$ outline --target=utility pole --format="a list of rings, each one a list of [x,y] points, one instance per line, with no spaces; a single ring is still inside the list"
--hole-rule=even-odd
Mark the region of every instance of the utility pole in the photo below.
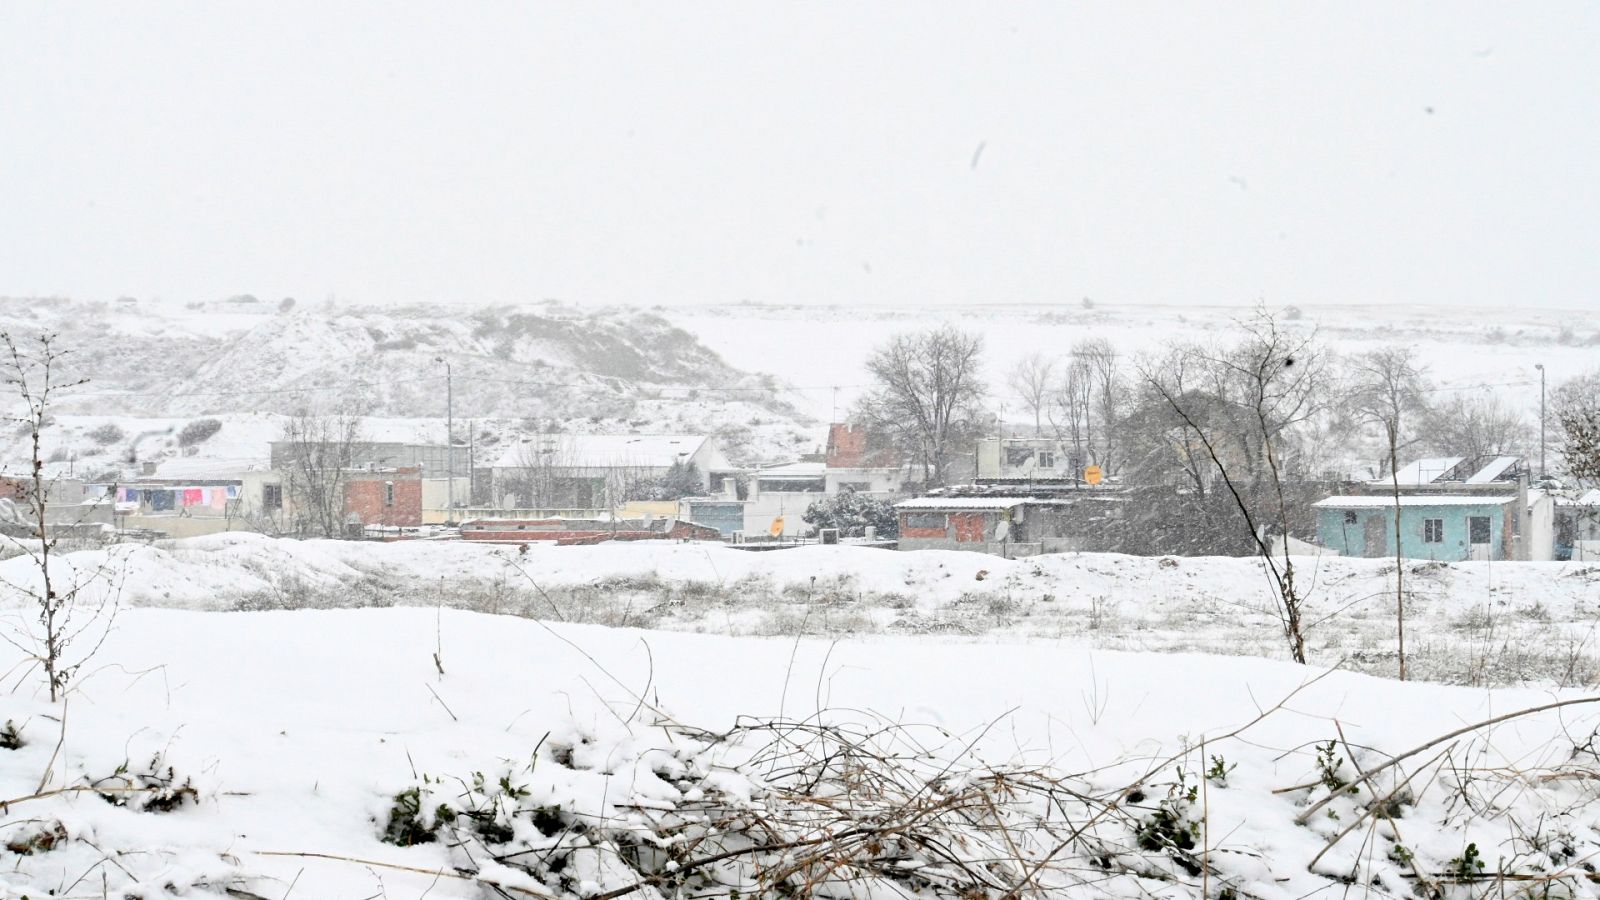
[[[1538,363],[1534,365],[1540,374],[1540,479],[1546,477],[1546,383],[1545,367],[1542,363]]]
[[[446,441],[447,463],[447,523],[454,517],[454,459],[453,428],[453,373],[450,363],[442,357],[436,357],[435,362],[443,364],[446,368],[447,388],[447,430]]]

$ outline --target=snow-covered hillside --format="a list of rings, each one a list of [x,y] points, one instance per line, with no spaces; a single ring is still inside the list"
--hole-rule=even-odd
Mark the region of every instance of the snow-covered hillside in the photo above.
[[[88,459],[90,468],[163,455],[161,440],[142,448],[138,435],[157,436],[202,416],[223,419],[231,436],[250,431],[249,416],[312,409],[350,408],[375,417],[445,419],[449,398],[458,423],[470,420],[488,448],[515,430],[718,433],[731,457],[745,461],[785,459],[817,447],[816,425],[793,407],[773,379],[734,368],[692,336],[655,315],[637,310],[586,311],[546,304],[517,308],[278,309],[277,304],[231,301],[180,308],[156,303],[0,299],[0,326],[24,342],[41,333],[57,333],[68,377],[88,377],[89,384],[61,393],[54,411],[65,425],[69,414],[98,418],[46,435],[46,450],[62,459]],[[83,440],[80,432],[113,424],[128,440]],[[218,456],[238,456],[234,445]],[[203,444],[188,452],[211,454]]]

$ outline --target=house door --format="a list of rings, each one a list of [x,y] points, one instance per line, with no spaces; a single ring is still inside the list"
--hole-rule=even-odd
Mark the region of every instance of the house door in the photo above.
[[[1373,516],[1366,519],[1364,523],[1364,556],[1371,558],[1387,556],[1386,538],[1387,524],[1383,516]]]
[[[1486,561],[1492,559],[1491,544],[1491,531],[1490,518],[1485,516],[1473,516],[1468,518],[1469,551],[1468,558],[1472,560]]]

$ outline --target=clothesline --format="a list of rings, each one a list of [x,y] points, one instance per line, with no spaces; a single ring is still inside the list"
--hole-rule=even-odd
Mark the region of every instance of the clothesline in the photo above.
[[[240,488],[236,485],[220,486],[156,488],[135,488],[123,487],[118,490],[118,503],[138,503],[148,507],[154,512],[203,507],[224,511],[228,500],[239,500]]]

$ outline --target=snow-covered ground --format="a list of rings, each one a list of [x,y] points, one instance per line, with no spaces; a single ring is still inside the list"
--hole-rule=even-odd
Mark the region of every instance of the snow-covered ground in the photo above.
[[[1065,554],[1010,561],[987,555],[939,551],[897,552],[840,545],[753,553],[715,544],[650,542],[579,547],[415,541],[390,544],[283,540],[235,533],[148,545],[129,545],[71,555],[63,561],[95,579],[85,598],[115,586],[124,605],[213,610],[254,610],[436,605],[562,621],[741,635],[921,636],[953,643],[1022,638],[1081,648],[1285,657],[1286,651],[1267,578],[1258,560],[1225,558],[1149,558],[1102,554]],[[1407,563],[1408,660],[1413,677],[1457,684],[1584,685],[1600,676],[1600,568],[1580,563]],[[1392,561],[1301,557],[1297,578],[1304,591],[1310,660],[1388,676],[1396,670]],[[27,556],[0,561],[0,580],[20,586],[37,578]]]
[[[1600,707],[1577,703],[1428,743],[1460,728],[1533,706],[1584,699],[1596,676],[1592,649],[1599,569],[1551,564],[1415,566],[1411,627],[1414,674],[1498,688],[1396,682],[1330,666],[1391,668],[1383,648],[1391,637],[1384,562],[1311,559],[1313,667],[1257,657],[1282,655],[1262,573],[1252,560],[1063,555],[1015,562],[974,554],[819,547],[756,554],[713,545],[650,543],[581,547],[291,541],[232,534],[66,555],[58,560],[57,586],[88,582],[76,600],[86,615],[114,590],[122,603],[103,644],[75,671],[65,703],[50,704],[28,652],[38,619],[25,594],[38,577],[26,555],[0,562],[5,594],[0,715],[0,897],[439,897],[776,896],[775,875],[829,897],[997,897],[1023,883],[1037,897],[1334,896],[1354,886],[1365,896],[1481,896],[1493,887],[1557,886],[1552,896],[1594,896]],[[69,663],[100,640],[99,623],[86,618]]]
[[[1558,896],[1592,896],[1588,868],[1600,848],[1595,826],[1595,707],[1578,705],[1470,732],[1373,776],[1376,792],[1355,773],[1476,721],[1578,695],[1536,690],[1476,690],[1378,679],[1257,659],[1109,652],[1045,642],[954,643],[907,637],[833,641],[678,634],[551,623],[462,611],[378,609],[228,613],[127,609],[63,705],[47,703],[13,649],[1,648],[0,720],[17,724],[23,746],[0,750],[0,801],[0,897],[612,897],[654,872],[636,896],[777,896],[767,877],[789,865],[831,897],[996,896],[1031,868],[1034,897],[1243,896],[1408,896],[1420,881],[1469,897],[1486,889],[1450,887],[1485,866],[1523,878],[1565,875]],[[708,878],[674,894],[672,875],[730,848],[751,856],[696,870]],[[849,866],[801,852],[829,834]],[[792,836],[799,846],[759,852],[767,837]],[[897,804],[879,820],[864,815],[885,794]],[[852,843],[842,821],[882,833]],[[816,777],[826,794],[804,802],[804,780]],[[830,769],[817,754],[857,749]],[[1284,708],[1229,737],[1282,701]],[[1053,790],[1054,807],[1029,791]],[[998,805],[964,810],[966,798]]]

